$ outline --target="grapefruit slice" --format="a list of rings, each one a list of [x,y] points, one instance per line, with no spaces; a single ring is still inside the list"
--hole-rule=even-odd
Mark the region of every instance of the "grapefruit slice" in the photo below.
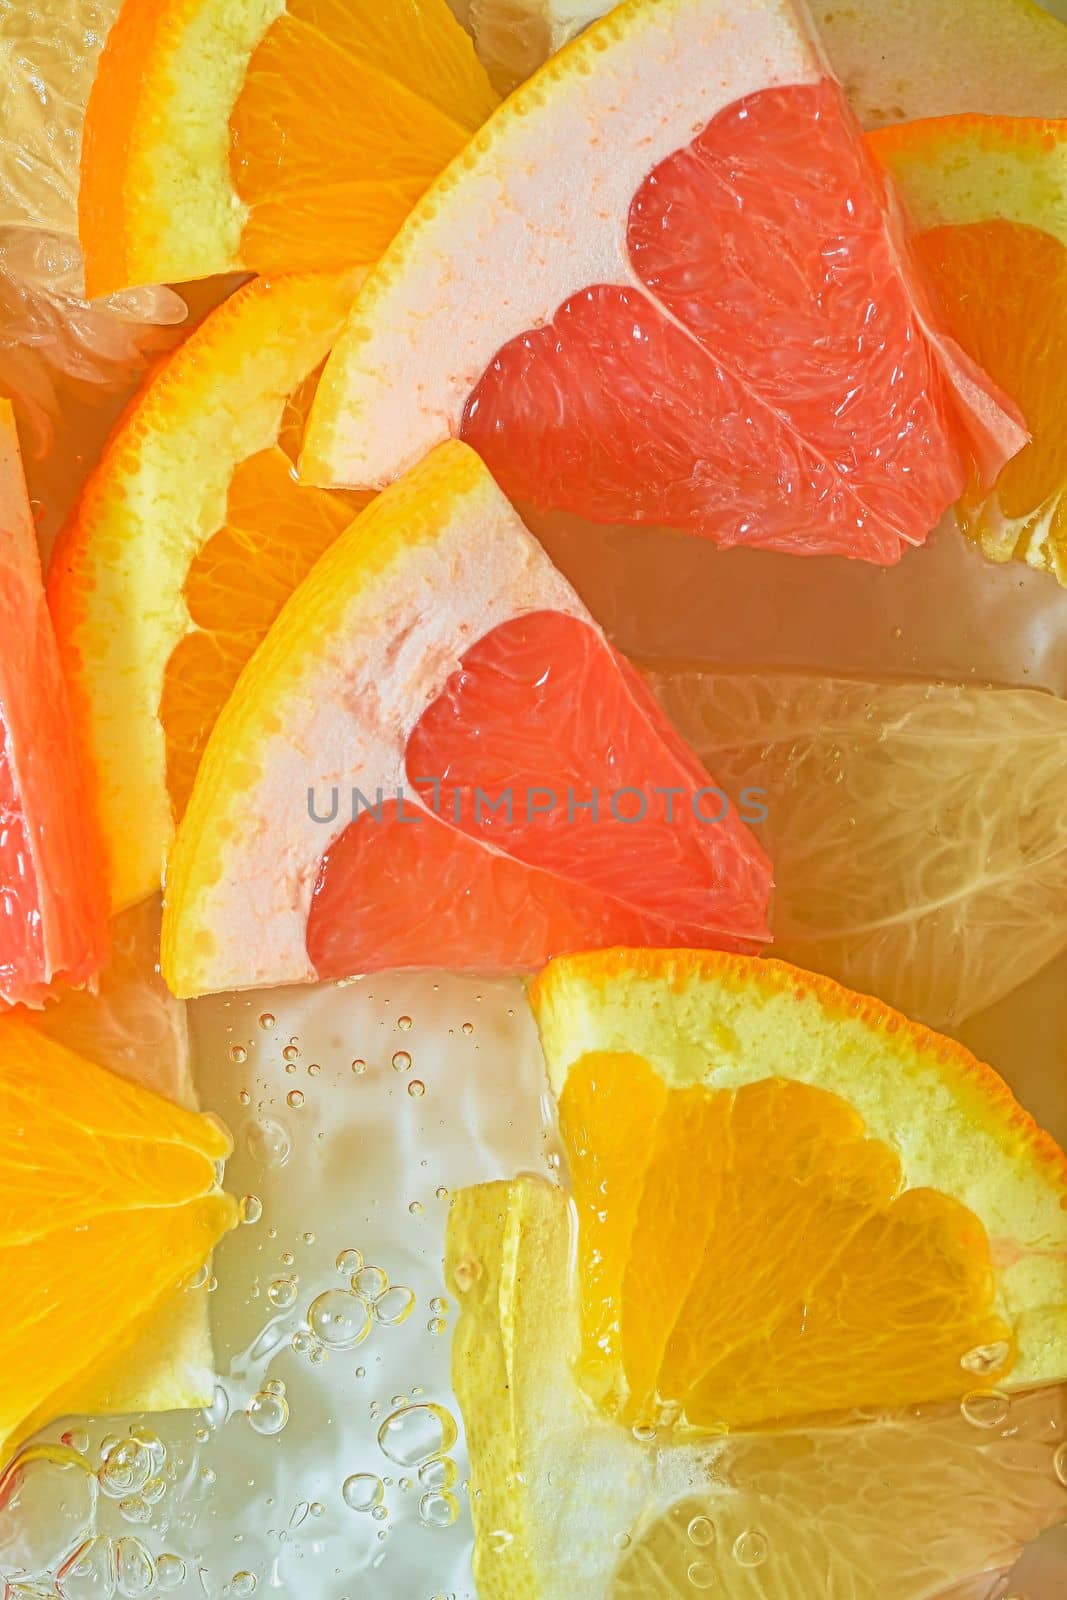
[[[165,856],[214,718],[246,661],[292,589],[361,503],[299,487],[289,455],[318,369],[344,317],[358,272],[255,280],[213,311],[140,392],[113,434],[55,550],[49,576],[49,602],[97,780],[113,907],[119,911],[158,891]]]
[[[88,292],[94,297],[140,283],[184,280],[240,269],[267,272],[342,268],[375,260],[412,205],[493,108],[497,99],[466,35],[442,0],[275,0],[126,0],[102,53],[86,116],[79,207]]]
[[[1062,421],[1067,394],[1067,121],[960,116],[911,123],[869,135],[872,150],[898,181],[912,215],[923,230],[915,245],[957,340],[1024,409],[1032,436],[1031,443],[1004,467],[991,488],[972,477],[956,513],[961,527],[995,561],[1021,560],[1067,584],[1067,449]]]
[[[723,0],[628,0],[555,57],[504,105],[419,204],[365,283],[327,368],[311,416],[300,469],[312,483],[381,486],[452,433],[477,448],[510,498],[600,521],[667,524],[720,542],[894,563],[907,543],[920,543],[965,486],[970,451],[989,476],[1026,440],[1018,416],[938,327],[912,270],[880,176],[792,0],[767,0],[738,10]]]
[[[582,1314],[581,1380],[606,1414],[644,1426],[671,1427],[683,1434],[763,1426],[856,1408],[959,1399],[975,1374],[1010,1391],[1067,1376],[1067,1158],[1016,1104],[1002,1079],[963,1049],[870,999],[780,962],[705,952],[620,950],[567,957],[550,964],[530,991],[560,1121],[577,1212]]]
[[[217,1189],[217,1163],[230,1154],[230,1141],[214,1123],[124,1080],[42,1036],[14,1012],[0,1020],[0,1264],[9,1300],[0,1335],[5,1380],[0,1408],[0,1461],[36,1427],[76,1409],[136,1409],[149,1401],[130,1376],[152,1374],[151,1400],[171,1405],[202,1404],[203,1373],[180,1362],[181,1347],[172,1348],[169,1390],[160,1379],[157,1349],[146,1359],[137,1342],[145,1324],[176,1300],[181,1280],[199,1267],[236,1218],[236,1204]]]
[[[867,1412],[834,1425],[809,1423],[682,1444],[660,1432],[650,1437],[606,1420],[590,1407],[574,1376],[580,1338],[568,1196],[539,1179],[527,1177],[458,1191],[447,1223],[446,1277],[461,1311],[452,1346],[452,1372],[469,1451],[476,1587],[484,1600],[691,1600],[700,1592],[745,1600],[965,1600],[987,1600],[1026,1542],[1067,1515],[1067,1495],[1053,1465],[1067,1425],[1067,1403],[1062,1386],[1015,1395],[975,1426],[956,1403]]]
[[[519,970],[536,965],[541,951],[611,943],[620,936],[747,946],[766,937],[769,863],[732,808],[711,797],[711,780],[676,736],[638,676],[611,648],[575,594],[525,529],[474,452],[451,441],[370,506],[324,555],[285,608],[243,674],[211,736],[169,865],[163,936],[163,973],[177,995],[341,976],[391,967]]]
[[[0,1002],[41,1003],[54,980],[81,986],[97,970],[106,949],[106,901],[99,860],[99,845],[75,748],[66,689],[44,595],[37,544],[23,474],[11,403],[0,399],[0,806]]]

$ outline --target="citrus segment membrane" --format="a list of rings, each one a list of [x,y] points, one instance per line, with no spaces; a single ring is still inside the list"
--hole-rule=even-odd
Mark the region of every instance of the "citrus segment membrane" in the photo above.
[[[42,1003],[53,980],[81,986],[99,967],[106,949],[106,901],[91,803],[87,803],[83,771],[77,756],[68,698],[44,594],[38,552],[10,402],[0,401],[0,769],[0,1002]]]
[[[312,482],[382,485],[446,435],[459,433],[478,449],[511,497],[601,521],[666,523],[726,544],[851,555],[886,564],[924,536],[963,489],[972,453],[987,476],[1026,441],[1020,418],[940,329],[914,269],[883,178],[793,5],[772,0],[737,13],[718,0],[628,2],[594,25],[511,97],[417,207],[363,287],[327,368],[310,420],[301,469]],[[484,284],[500,278],[508,292],[485,304]]]
[[[707,952],[618,950],[566,957],[551,963],[529,991],[572,1162],[609,1162],[580,1183],[605,1182],[608,1216],[585,1223],[589,1251],[618,1234],[610,1310],[621,1331],[605,1349],[602,1314],[586,1312],[586,1350],[608,1360],[616,1410],[663,1422],[681,1415],[697,1427],[747,1425],[852,1405],[904,1404],[962,1393],[969,1380],[962,1359],[979,1346],[997,1351],[990,1369],[1012,1387],[1060,1379],[1067,1371],[1067,1158],[1020,1108],[995,1073],[958,1046],[869,999],[780,962]],[[615,1221],[610,1201],[618,1130],[596,1131],[618,1105],[648,1094],[650,1072],[669,1088],[662,1112],[641,1140],[644,1175],[636,1211],[629,1186]],[[698,1189],[701,1197],[686,1227],[679,1222],[678,1199]],[[613,1087],[602,1106],[593,1086],[607,1075]]]
[[[49,575],[49,600],[97,780],[114,909],[123,909],[158,891],[176,814],[183,806],[210,726],[233,682],[284,598],[360,502],[300,489],[286,454],[312,379],[337,333],[359,272],[255,279],[214,310],[143,388],[113,434],[57,546]]]
[[[461,1406],[470,1456],[475,1580],[484,1600],[688,1600],[699,1587],[752,1600],[812,1600],[812,1595],[849,1595],[851,1600],[931,1600],[932,1595],[985,1594],[998,1574],[1007,1574],[1027,1540],[1064,1517],[1067,1497],[1052,1465],[1066,1425],[1063,1387],[999,1397],[977,1376],[978,1401],[859,1413],[836,1422],[732,1434],[681,1445],[667,1431],[637,1430],[606,1420],[579,1388],[573,1371],[581,1342],[568,1195],[535,1177],[459,1190],[453,1197],[446,1238],[446,1276],[461,1312],[453,1340],[453,1384]]]
[[[463,146],[497,100],[465,34],[442,0],[202,0],[127,0],[103,50],[87,113],[79,206],[87,281],[93,296],[138,283],[196,278],[244,268],[259,272],[336,270],[375,259],[426,186]]]
[[[611,649],[575,594],[528,533],[474,452],[455,441],[444,446],[367,509],[323,556],[289,602],[245,671],[212,734],[175,847],[168,882],[163,968],[177,994],[333,976],[397,965],[523,970],[549,951],[632,936],[751,947],[763,939],[771,870],[757,842],[676,736],[640,680]],[[254,921],[261,936],[250,950],[245,930]]]
[[[641,1426],[671,1423],[698,1431],[723,1431],[860,1406],[890,1406],[957,1396],[967,1384],[962,1359],[981,1345],[1002,1350],[989,1381],[1008,1376],[1014,1356],[1009,1326],[993,1311],[994,1277],[985,1230],[966,1206],[931,1189],[904,1189],[899,1159],[883,1142],[868,1139],[862,1120],[842,1098],[811,1086],[768,1077],[729,1091],[695,1085],[667,1090],[642,1129],[643,1177],[633,1177],[633,1145],[620,1149],[619,1117],[658,1098],[660,1081],[642,1058],[593,1052],[572,1063],[560,1098],[560,1121],[578,1208],[580,1278],[586,1298],[597,1283],[592,1316],[584,1316],[583,1365],[596,1379],[606,1360],[620,1368],[612,1411]],[[609,1283],[604,1262],[616,1265]]]
[[[769,797],[760,837],[775,862],[776,889],[771,920],[776,954],[880,998],[933,1027],[954,1026],[1013,991],[1067,946],[1067,822],[1061,797],[1067,749],[1067,704],[1052,695],[1026,690],[911,681],[867,681],[785,672],[753,673],[658,667],[649,670],[649,681],[673,724],[734,797],[757,784]]]
[[[171,1299],[178,1283],[204,1261],[219,1238],[237,1220],[234,1202],[217,1190],[217,1164],[229,1154],[230,1141],[214,1123],[123,1080],[41,1035],[13,1012],[0,1019],[0,1255],[11,1302],[0,1336],[0,1353],[7,1376],[0,1406],[0,1452],[7,1454],[21,1438],[68,1409],[75,1398],[88,1409],[106,1409],[111,1402],[116,1357],[131,1356],[140,1326]],[[197,1403],[186,1394],[174,1404]]]

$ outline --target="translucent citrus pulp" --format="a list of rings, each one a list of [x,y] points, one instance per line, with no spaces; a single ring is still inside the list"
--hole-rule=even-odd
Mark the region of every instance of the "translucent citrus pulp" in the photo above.
[[[215,1124],[122,1079],[44,1037],[14,1013],[0,1018],[0,1255],[9,1299],[0,1340],[5,1376],[0,1416],[0,1455],[43,1423],[68,1412],[200,1404],[211,1374],[182,1364],[175,1349],[168,1391],[155,1370],[148,1389],[143,1381],[159,1354],[138,1344],[146,1322],[180,1292],[181,1281],[198,1268],[235,1219],[236,1206],[217,1187],[217,1164],[229,1154],[229,1141]]]
[[[415,209],[360,291],[313,404],[300,470],[314,483],[382,486],[451,432],[474,444],[511,498],[601,521],[666,523],[729,544],[855,556],[887,565],[924,536],[963,489],[971,451],[989,475],[1025,442],[1018,417],[941,331],[912,269],[880,177],[799,13],[788,0],[737,10],[719,0],[629,0],[567,47],[505,103]],[[500,282],[507,291],[486,300],[485,284]]]
[[[543,1181],[528,1177],[459,1191],[447,1221],[446,1274],[461,1311],[453,1342],[453,1376],[470,1452],[475,1579],[480,1600],[681,1600],[703,1591],[744,1600],[802,1600],[840,1595],[855,1600],[979,1600],[1012,1568],[1024,1543],[1065,1516],[1067,1497],[1052,1465],[1067,1422],[1063,1388],[1026,1392],[991,1408],[986,1389],[964,1411],[958,1403],[865,1413],[830,1424],[807,1423],[680,1444],[604,1420],[575,1382],[574,1365],[580,1346],[578,1308],[571,1275],[571,1229],[567,1195]]]
[[[179,996],[402,966],[517,971],[537,964],[545,951],[611,943],[623,936],[750,947],[764,938],[770,865],[734,810],[711,799],[712,781],[677,738],[639,678],[612,650],[576,595],[525,529],[476,455],[459,441],[446,444],[371,505],[327,551],[283,610],[233,692],[211,736],[171,858],[163,939],[163,973]]]
[[[618,951],[565,958],[548,966],[531,991],[567,1151],[577,1210],[585,1380],[613,1415],[701,1430],[759,1425],[814,1413],[949,1398],[967,1386],[967,1355],[979,1347],[996,1349],[985,1375],[1018,1387],[1067,1374],[1067,1256],[1063,1252],[1067,1160],[1013,1100],[1001,1080],[962,1049],[880,1005],[785,964],[708,953]]]
[[[41,1003],[54,979],[79,986],[99,967],[106,947],[106,898],[97,865],[98,843],[91,810],[84,800],[84,774],[76,753],[68,699],[44,594],[34,527],[24,481],[11,404],[0,400],[0,818],[0,1002]]]
[[[157,891],[176,816],[183,809],[207,735],[234,682],[289,591],[362,502],[299,487],[288,455],[312,378],[340,327],[358,272],[255,280],[214,311],[145,386],[115,430],[54,553],[49,580],[49,599],[68,678],[73,686],[97,780],[113,907],[122,909]]]
[[[880,998],[933,1027],[952,1027],[1011,993],[1067,947],[1067,820],[1063,805],[1063,775],[1067,752],[1067,703],[1053,695],[1026,690],[910,680],[891,682],[787,672],[739,672],[663,667],[650,670],[648,680],[673,724],[733,797],[758,786],[767,807],[759,835],[775,863],[776,886],[771,918],[773,953]]]
[[[165,0],[126,0],[102,55],[86,118],[80,199],[81,232],[89,288],[93,296],[143,282],[182,280],[243,268],[261,272],[332,269],[373,261],[431,180],[464,145],[497,101],[466,34],[441,0]]]
[[[885,129],[870,137],[872,148],[897,179],[915,219],[925,230],[916,241],[917,252],[937,291],[954,337],[1024,409],[1033,441],[1003,468],[990,493],[976,480],[968,486],[957,514],[962,528],[995,560],[1021,559],[1067,583],[1067,444],[1062,423],[1067,389],[1067,121],[958,116]]]

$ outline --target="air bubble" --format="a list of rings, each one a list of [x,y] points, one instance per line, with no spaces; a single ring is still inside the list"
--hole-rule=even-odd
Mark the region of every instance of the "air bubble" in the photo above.
[[[403,1467],[416,1467],[428,1459],[446,1454],[456,1441],[458,1435],[455,1420],[445,1408],[432,1402],[411,1406],[404,1406],[390,1414],[380,1426],[377,1437],[380,1448],[389,1459]]]
[[[412,1018],[408,1015],[401,1015],[397,1020],[397,1027],[402,1031],[409,1031],[412,1026]]]
[[[247,1060],[248,1052],[246,1048],[240,1044],[234,1044],[230,1049],[229,1054],[231,1061],[237,1064],[242,1064]]]
[[[418,1467],[418,1477],[420,1485],[424,1488],[441,1490],[451,1488],[455,1482],[458,1474],[455,1462],[448,1456],[436,1456],[425,1461]]]
[[[657,1436],[657,1431],[656,1427],[649,1424],[635,1424],[632,1429],[632,1436],[637,1442],[646,1444],[654,1441]]]
[[[351,1282],[353,1291],[365,1301],[372,1302],[380,1296],[389,1286],[388,1274],[382,1268],[372,1265],[366,1265],[353,1275]]]
[[[449,1308],[448,1302],[446,1298],[441,1296],[434,1296],[429,1302],[429,1308],[435,1315],[441,1315],[447,1312]]]
[[[362,1254],[358,1249],[350,1248],[341,1251],[336,1258],[335,1264],[337,1271],[346,1276],[350,1277],[362,1268],[364,1261]]]
[[[972,1391],[964,1397],[961,1403],[961,1413],[966,1421],[976,1427],[987,1429],[998,1428],[1007,1418],[1010,1411],[1010,1402],[1006,1395],[996,1390]]]
[[[119,1499],[138,1493],[152,1473],[152,1458],[147,1448],[138,1440],[129,1438],[118,1443],[110,1450],[97,1475],[100,1486],[106,1496],[112,1499]]]
[[[272,1170],[282,1168],[290,1157],[292,1145],[288,1131],[279,1121],[265,1117],[251,1123],[246,1131],[245,1140],[250,1154],[260,1166]]]
[[[459,1515],[460,1507],[456,1496],[448,1490],[434,1490],[422,1495],[419,1504],[419,1518],[425,1525],[435,1527],[449,1527],[455,1523]]]
[[[283,1395],[263,1390],[256,1394],[248,1404],[246,1414],[250,1425],[259,1435],[272,1436],[281,1432],[288,1423],[290,1414],[289,1403]]]
[[[267,1011],[259,1015],[258,1022],[260,1028],[266,1031],[274,1028],[276,1021],[275,1016]]]
[[[358,1345],[370,1332],[371,1316],[365,1301],[356,1294],[339,1288],[325,1291],[312,1302],[308,1312],[308,1321],[312,1331],[322,1344],[332,1349],[347,1349]]]
[[[468,1036],[472,1035],[474,1031],[474,1024],[468,1021],[462,1024],[461,1030],[464,1035]]]
[[[1067,1443],[1063,1443],[1057,1449],[1053,1458],[1054,1472],[1061,1483],[1067,1488]]]
[[[239,1206],[239,1214],[241,1222],[245,1224],[253,1224],[259,1221],[263,1214],[263,1204],[257,1195],[248,1194],[242,1197]]]
[[[422,1214],[424,1209],[420,1201],[415,1200],[409,1203],[408,1210],[410,1215],[417,1216]]]
[[[760,1566],[766,1561],[769,1551],[769,1546],[765,1535],[755,1529],[744,1530],[735,1540],[732,1549],[733,1558],[738,1565],[748,1569]]]
[[[715,1541],[715,1528],[710,1519],[705,1516],[699,1515],[692,1518],[687,1527],[687,1537],[692,1544],[698,1547],[706,1547]]]
[[[299,1330],[294,1333],[290,1342],[291,1348],[296,1354],[305,1354],[310,1350],[312,1342],[310,1334],[304,1330]]]
[[[232,1594],[243,1598],[254,1595],[258,1585],[256,1575],[248,1571],[240,1571],[232,1577],[229,1587]]]
[[[391,1062],[393,1069],[399,1073],[407,1072],[411,1068],[412,1060],[411,1054],[405,1050],[398,1050],[392,1055]]]
[[[355,1058],[351,1064],[351,1070],[356,1075],[364,1075],[367,1069],[367,1065],[366,1061],[360,1058]]]
[[[289,1107],[293,1109],[298,1109],[304,1105],[305,1097],[301,1090],[295,1089],[289,1092],[286,1097],[286,1102]]]
[[[315,1077],[319,1076],[321,1072],[321,1066],[316,1061],[308,1064],[307,1072],[310,1077]]]
[[[292,1063],[298,1060],[300,1055],[299,1049],[293,1044],[289,1044],[283,1048],[282,1055],[284,1060],[288,1063]]]
[[[694,1562],[687,1568],[687,1577],[691,1587],[697,1590],[704,1591],[711,1589],[715,1585],[716,1577],[713,1567],[703,1562]]]
[[[342,1496],[346,1505],[352,1510],[359,1512],[370,1512],[382,1502],[384,1495],[384,1486],[380,1478],[373,1474],[359,1473],[351,1476],[345,1480],[342,1489]]]
[[[177,1590],[184,1582],[186,1577],[186,1567],[184,1561],[176,1555],[165,1552],[156,1559],[156,1581],[159,1588],[165,1591]]]
[[[268,1287],[267,1292],[268,1301],[278,1310],[284,1311],[292,1308],[296,1301],[298,1292],[298,1280],[293,1277],[276,1278]]]
[[[447,1323],[442,1317],[433,1317],[427,1323],[427,1330],[431,1335],[438,1336],[447,1331]]]
[[[419,1079],[415,1079],[408,1083],[407,1092],[410,1098],[418,1099],[424,1097],[426,1092],[426,1087],[424,1082]]]
[[[397,1285],[388,1289],[376,1298],[372,1307],[376,1320],[385,1325],[399,1325],[406,1321],[414,1309],[416,1302],[415,1292],[405,1286]]]
[[[125,1597],[135,1597],[149,1594],[155,1585],[156,1576],[155,1565],[148,1551],[138,1538],[129,1536],[118,1539],[115,1548],[116,1574],[118,1593]]]

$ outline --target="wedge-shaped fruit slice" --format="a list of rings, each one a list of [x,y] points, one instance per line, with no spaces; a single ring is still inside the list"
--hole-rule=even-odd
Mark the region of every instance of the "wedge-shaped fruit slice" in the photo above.
[[[986,1378],[1019,1387],[1067,1375],[1067,1158],[1018,1106],[998,1076],[961,1047],[846,989],[782,963],[695,952],[614,951],[552,962],[530,992],[560,1116],[578,1214],[585,1384],[609,1412],[638,1424],[715,1431],[873,1405],[894,1406],[959,1397],[977,1363]]]
[[[146,385],[116,429],[53,555],[48,594],[67,674],[75,693],[99,789],[99,806],[109,860],[111,901],[120,910],[157,891],[176,816],[182,813],[208,733],[239,672],[291,591],[361,503],[299,487],[290,458],[317,370],[335,337],[359,273],[256,280],[218,307]]]
[[[87,110],[79,204],[88,291],[94,297],[134,284],[188,279],[245,268],[260,272],[330,269],[374,261],[419,196],[489,114],[497,99],[468,39],[443,0],[126,0],[103,52]]]
[[[954,1026],[1009,994],[1067,948],[1067,819],[1063,805],[1063,775],[1067,754],[1067,701],[1035,691],[907,680],[895,683],[781,672],[738,673],[681,668],[652,670],[649,680],[672,722],[733,796],[757,785],[767,798],[761,838],[775,861],[776,887],[772,917],[775,954],[879,997],[932,1027]]]
[[[213,732],[171,857],[163,938],[163,972],[178,995],[409,966],[518,970],[537,965],[540,952],[612,943],[626,927],[637,940],[741,944],[763,940],[770,875],[767,860],[732,808],[707,799],[712,781],[676,736],[637,674],[613,651],[566,581],[551,565],[472,450],[453,441],[375,501],[326,553],[287,605],[237,685]]]
[[[955,338],[1025,410],[1033,441],[1003,468],[990,493],[977,478],[970,482],[957,513],[962,528],[995,561],[1022,560],[1067,584],[1067,443],[1062,422],[1067,400],[1067,121],[956,116],[887,128],[870,137],[871,148],[898,180],[913,216],[924,229],[916,241],[917,252],[934,284]]]
[[[204,1403],[205,1372],[182,1360],[183,1346],[175,1347],[168,1385],[159,1372],[157,1349],[147,1364],[138,1348],[138,1336],[236,1220],[235,1204],[217,1188],[217,1164],[229,1154],[230,1142],[215,1124],[107,1072],[43,1036],[13,1013],[0,1019],[0,1261],[8,1302],[0,1337],[5,1379],[0,1407],[0,1457],[39,1425],[73,1410],[135,1409],[144,1404],[183,1406]],[[130,1381],[134,1373],[152,1376],[147,1392]]]
[[[926,1600],[986,1596],[1013,1564],[1023,1544],[1067,1513],[1067,1496],[1053,1466],[1067,1417],[1062,1387],[1002,1399],[867,1413],[835,1425],[807,1424],[685,1445],[609,1422],[590,1408],[573,1374],[581,1343],[567,1195],[534,1178],[460,1190],[447,1224],[446,1273],[460,1308],[451,1358],[470,1456],[477,1592],[486,1600],[687,1600],[702,1592],[746,1600],[798,1600],[847,1595],[850,1600]]]
[[[41,1003],[53,979],[80,986],[97,970],[106,950],[106,896],[92,808],[86,803],[84,773],[78,760],[67,692],[43,588],[39,557],[10,402],[0,399],[0,1002]]]
[[[948,337],[941,335],[911,267],[879,173],[864,150],[849,110],[791,0],[738,8],[723,0],[628,0],[546,65],[502,107],[414,211],[361,290],[315,401],[301,465],[310,482],[381,486],[452,432],[474,444],[510,497],[604,522],[665,523],[721,542],[894,562],[906,543],[919,543],[964,487],[970,450],[990,475],[1025,441],[1019,421]]]

